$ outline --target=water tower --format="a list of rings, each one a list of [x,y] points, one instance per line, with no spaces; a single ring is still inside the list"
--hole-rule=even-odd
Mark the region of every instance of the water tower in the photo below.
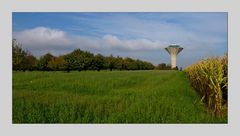
[[[164,49],[170,54],[171,58],[171,68],[175,68],[176,66],[176,58],[179,53],[184,49],[178,45],[173,44],[171,45],[170,45],[166,48]]]

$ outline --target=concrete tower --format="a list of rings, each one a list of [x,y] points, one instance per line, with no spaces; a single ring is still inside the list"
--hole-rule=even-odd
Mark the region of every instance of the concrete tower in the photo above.
[[[175,68],[176,66],[176,57],[178,54],[179,53],[184,49],[178,45],[170,45],[166,48],[164,49],[170,54],[171,58],[171,68]]]

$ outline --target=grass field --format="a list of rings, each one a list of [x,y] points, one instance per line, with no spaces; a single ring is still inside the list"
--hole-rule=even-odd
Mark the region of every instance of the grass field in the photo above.
[[[72,72],[68,73],[62,72],[13,72],[13,112],[12,117],[13,123],[227,123],[227,117],[220,119],[209,116],[206,106],[200,103],[200,98],[196,92],[191,87],[184,73],[179,71],[164,71],[155,70],[151,71],[105,71],[97,72],[93,71],[77,72]]]

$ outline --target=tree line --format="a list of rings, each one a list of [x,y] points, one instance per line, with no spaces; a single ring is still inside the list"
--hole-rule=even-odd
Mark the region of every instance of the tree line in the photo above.
[[[98,54],[94,55],[94,54],[80,49],[76,49],[70,53],[58,56],[55,56],[50,53],[48,53],[42,56],[38,59],[28,51],[25,50],[21,48],[21,44],[16,41],[18,40],[14,39],[12,41],[12,58],[13,70],[19,70],[24,71],[28,70],[31,71],[35,70],[44,71],[65,71],[69,72],[71,71],[96,70],[98,71],[103,70],[107,70],[107,69],[111,71],[114,70],[150,70],[155,69],[154,65],[150,62],[144,61],[138,59],[136,60],[128,57],[124,58],[119,56],[115,57],[112,55],[108,56],[104,56],[100,54]]]

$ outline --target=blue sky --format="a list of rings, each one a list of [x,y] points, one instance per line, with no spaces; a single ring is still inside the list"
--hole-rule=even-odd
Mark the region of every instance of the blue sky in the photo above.
[[[177,65],[180,67],[185,67],[204,57],[213,56],[221,56],[227,52],[227,13],[221,12],[214,13],[214,12],[144,12],[131,13],[127,12],[102,12],[93,13],[79,12],[74,13],[48,12],[31,13],[29,12],[16,12],[12,14],[13,16],[13,37],[17,39],[22,45],[22,47],[28,50],[38,57],[48,52],[57,55],[70,52],[74,49],[78,48],[95,53],[100,53],[104,55],[108,55],[112,54],[115,56],[130,57],[149,61],[154,64],[165,63],[170,63],[170,57],[164,49],[164,48],[170,44],[178,44],[184,48],[177,58]]]

